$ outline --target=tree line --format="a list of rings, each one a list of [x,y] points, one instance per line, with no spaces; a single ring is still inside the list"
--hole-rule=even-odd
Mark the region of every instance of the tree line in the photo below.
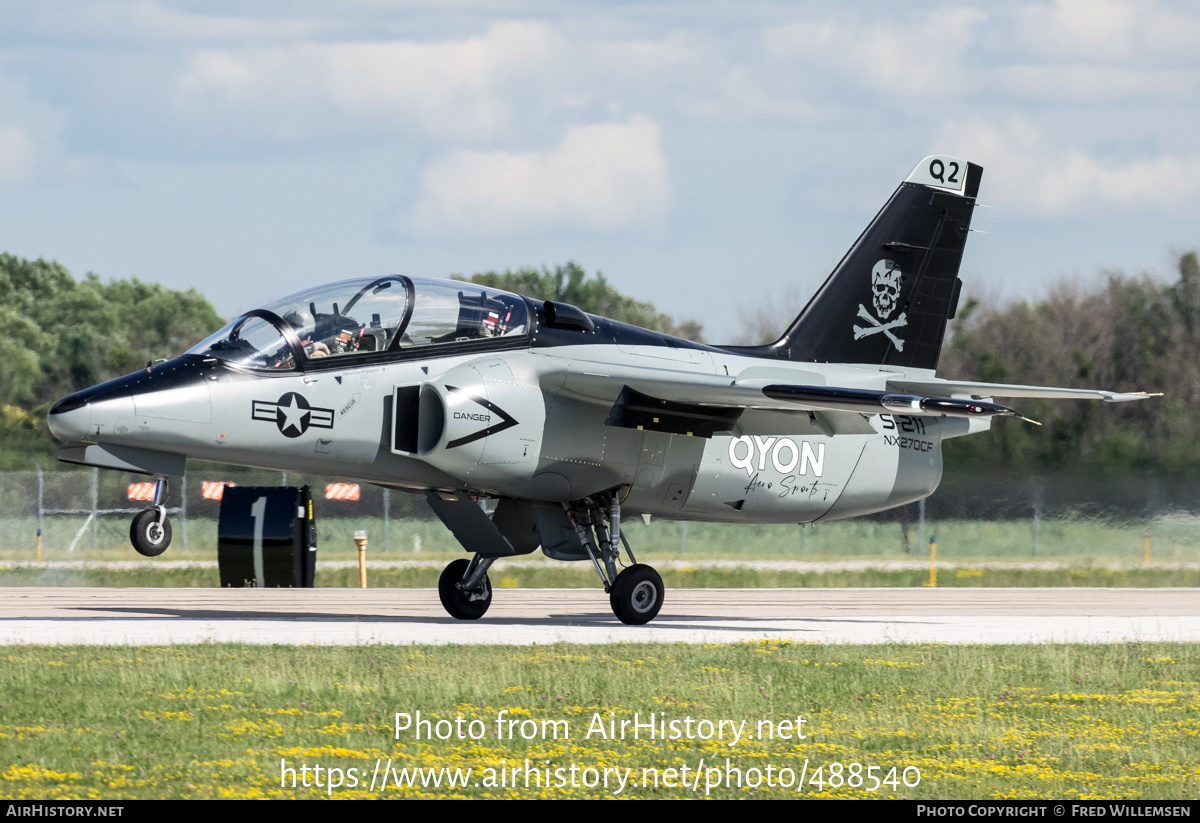
[[[222,320],[205,298],[194,290],[178,291],[135,279],[104,282],[92,272],[77,281],[63,265],[39,259],[32,261],[0,253],[0,469],[29,469],[32,455],[48,458],[42,465],[53,465],[56,445],[45,424],[46,413],[55,399],[143,366],[150,360],[177,355],[222,326]]]
[[[1168,475],[1193,474],[1200,470],[1200,417],[1195,413],[1200,397],[1200,262],[1194,250],[1177,258],[1177,279],[1167,286],[1147,275],[1131,276],[1108,271],[1099,287],[1085,288],[1073,283],[1060,283],[1043,299],[989,307],[976,298],[966,298],[951,326],[938,369],[939,376],[971,380],[1164,393],[1163,397],[1121,404],[1075,401],[1012,400],[1010,404],[1044,425],[1040,427],[1009,418],[996,421],[989,433],[952,441],[945,450],[948,467],[967,469],[1000,466],[1047,471],[1070,469],[1105,472],[1151,471]]]

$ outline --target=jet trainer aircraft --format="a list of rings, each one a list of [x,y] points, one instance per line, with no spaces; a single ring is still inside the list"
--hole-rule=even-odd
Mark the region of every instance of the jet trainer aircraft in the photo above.
[[[479,619],[492,603],[488,569],[496,560],[538,550],[557,560],[592,562],[621,622],[643,625],[659,613],[665,592],[657,571],[636,561],[620,525],[630,515],[711,522],[802,523],[850,518],[906,504],[930,495],[941,481],[943,440],[986,430],[995,416],[1021,416],[992,398],[1081,398],[1118,402],[1142,399],[1146,394],[940,380],[934,375],[948,320],[954,317],[962,283],[957,277],[983,168],[951,156],[930,156],[906,178],[777,343],[760,346],[708,346],[587,314],[570,304],[536,300],[468,283],[397,275],[343,281],[306,290],[246,313],[181,356],[61,399],[50,409],[49,422],[64,461],[153,475],[159,480],[154,505],[134,517],[130,539],[142,555],[161,555],[172,537],[164,506],[166,478],[183,474],[186,458],[343,477],[425,495],[438,516],[472,556],[448,564],[438,584],[443,606],[457,619]]]

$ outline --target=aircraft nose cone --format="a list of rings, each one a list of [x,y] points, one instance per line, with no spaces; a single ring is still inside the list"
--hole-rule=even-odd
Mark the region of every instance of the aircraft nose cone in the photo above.
[[[72,395],[57,401],[50,410],[47,422],[52,434],[60,440],[68,443],[82,440],[89,431],[91,420],[91,407],[84,401],[77,400],[76,396]]]

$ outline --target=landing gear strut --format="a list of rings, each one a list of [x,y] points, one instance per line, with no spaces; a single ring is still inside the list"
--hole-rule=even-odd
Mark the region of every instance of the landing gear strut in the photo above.
[[[155,557],[161,555],[170,545],[172,534],[171,526],[166,514],[165,502],[168,490],[166,477],[157,477],[153,505],[135,516],[130,526],[130,540],[135,550],[140,554],[147,557]]]
[[[565,505],[567,515],[590,558],[610,598],[610,607],[620,621],[629,625],[643,625],[654,619],[662,607],[664,596],[664,588],[661,577],[652,567],[637,562],[620,528],[620,502],[617,494],[613,493],[597,499],[588,498]],[[618,572],[617,564],[620,560],[620,546],[624,547],[629,559],[634,564]]]

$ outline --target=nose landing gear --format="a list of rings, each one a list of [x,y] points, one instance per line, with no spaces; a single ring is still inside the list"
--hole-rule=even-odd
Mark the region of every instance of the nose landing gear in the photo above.
[[[166,514],[165,502],[168,490],[166,477],[157,477],[153,506],[142,511],[135,516],[130,526],[130,541],[136,551],[145,557],[158,557],[169,547],[172,536],[171,526]]]

